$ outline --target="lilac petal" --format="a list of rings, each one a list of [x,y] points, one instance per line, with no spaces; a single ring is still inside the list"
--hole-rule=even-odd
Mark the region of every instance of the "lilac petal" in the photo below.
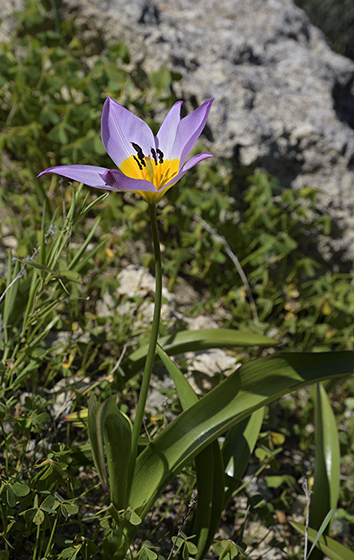
[[[119,170],[112,169],[114,170],[106,170],[102,175],[102,180],[112,187],[112,190],[131,191],[137,191],[158,192],[155,186],[150,182],[146,180],[140,179],[136,179],[129,177],[124,174]]]
[[[172,180],[167,183],[163,190],[173,185],[182,178],[184,174],[196,165],[205,159],[213,157],[216,157],[212,154],[206,153],[202,153],[194,156],[185,164],[179,173],[175,176],[174,176]]]
[[[174,144],[176,137],[178,126],[181,120],[180,115],[181,106],[184,101],[177,101],[172,107],[165,118],[157,134],[156,141],[156,147],[162,150],[164,155],[164,159],[172,159],[172,152]]]
[[[211,99],[206,101],[192,113],[182,119],[178,127],[175,141],[173,149],[173,154],[172,158],[180,159],[182,165],[183,165],[194,144],[204,128],[208,117],[213,99]]]
[[[88,186],[106,190],[115,190],[114,188],[106,184],[102,178],[102,176],[107,170],[106,168],[87,165],[65,165],[63,166],[58,166],[49,168],[39,174],[37,177],[51,173],[63,176],[69,179],[83,183]]]
[[[145,155],[149,155],[151,148],[155,146],[155,140],[152,131],[145,122],[125,108],[110,98],[107,98],[104,104],[101,122],[101,135],[103,143],[107,152],[118,168],[126,158],[137,153],[132,146],[132,142],[136,143],[142,150]]]

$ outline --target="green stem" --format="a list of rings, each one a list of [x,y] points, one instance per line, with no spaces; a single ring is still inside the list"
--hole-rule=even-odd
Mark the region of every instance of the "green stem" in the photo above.
[[[36,560],[38,546],[39,542],[40,530],[40,525],[37,525],[37,527],[35,543],[32,560]]]
[[[132,446],[130,463],[129,468],[130,473],[129,480],[129,487],[127,493],[129,497],[133,481],[138,447],[138,440],[142,427],[145,411],[146,403],[155,356],[159,329],[162,299],[162,273],[160,248],[156,215],[156,206],[149,203],[149,211],[151,223],[153,242],[155,266],[155,293],[154,312],[148,350],[140,391],[135,419],[132,431]],[[103,549],[105,558],[110,558],[113,560],[122,560],[127,557],[127,551],[136,533],[137,527],[125,522],[115,530],[113,534],[109,539],[105,539]]]
[[[132,466],[131,474],[132,478],[137,454],[138,439],[140,434],[144,416],[147,397],[150,384],[151,375],[155,357],[156,347],[158,336],[161,310],[162,294],[162,275],[160,247],[157,223],[156,214],[156,204],[149,204],[149,209],[152,231],[155,265],[155,296],[154,313],[148,351],[142,381],[134,424],[132,434],[132,456],[134,463]]]
[[[56,518],[55,518],[51,532],[44,556],[47,557],[49,557],[50,552],[52,545],[52,541],[55,533],[59,515],[59,513],[57,513]]]
[[[1,432],[3,436],[3,439],[5,447],[5,474],[7,478],[9,475],[9,453],[8,442],[10,439],[6,434],[3,425],[1,421],[0,426]]]

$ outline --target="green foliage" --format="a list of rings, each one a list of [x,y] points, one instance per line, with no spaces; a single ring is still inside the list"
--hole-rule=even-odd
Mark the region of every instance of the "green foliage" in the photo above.
[[[318,531],[324,518],[324,514],[332,509],[336,510],[339,492],[340,466],[340,447],[337,427],[335,418],[326,392],[321,384],[316,387],[316,466],[314,476],[313,497],[310,514],[310,526]]]
[[[351,318],[354,308],[351,274],[334,274],[331,269],[332,261],[327,262],[319,252],[314,240],[320,237],[325,241],[331,230],[330,216],[319,214],[317,209],[318,191],[308,188],[297,190],[282,188],[274,178],[264,174],[249,177],[249,187],[244,191],[241,203],[225,195],[233,189],[231,171],[227,164],[210,166],[198,176],[186,178],[180,188],[173,191],[163,209],[161,218],[164,229],[162,240],[165,246],[164,267],[172,288],[178,274],[183,275],[200,291],[207,287],[207,296],[196,310],[196,314],[202,309],[213,313],[216,306],[229,312],[230,319],[225,321],[226,326],[238,327],[244,325],[266,332],[268,328],[276,328],[290,348],[323,350],[352,348],[354,331]],[[260,325],[255,324],[247,291],[222,241],[223,237],[240,263],[246,275],[257,309]],[[215,172],[225,178],[219,187],[215,190]],[[186,185],[187,179],[192,184],[202,182],[203,188],[193,189]],[[209,233],[204,224],[211,226],[215,233]]]
[[[308,16],[312,24],[320,28],[324,33],[334,49],[338,52],[350,58],[354,59],[354,49],[352,35],[352,27],[354,23],[354,7],[351,0],[296,0],[296,4],[304,10]]]
[[[1,44],[0,63],[0,86],[2,90],[2,102],[0,108],[0,121],[6,124],[0,135],[0,152],[5,150],[16,160],[18,180],[24,187],[35,186],[37,193],[41,195],[42,183],[34,179],[36,174],[47,167],[60,164],[91,163],[94,159],[97,165],[106,165],[109,161],[100,138],[100,120],[103,101],[107,96],[112,96],[123,104],[147,115],[152,114],[152,108],[158,97],[168,102],[172,101],[171,82],[178,77],[165,69],[148,78],[140,69],[129,66],[129,53],[125,45],[120,43],[106,48],[99,57],[86,56],[87,45],[82,42],[71,21],[63,22],[58,31],[54,27],[54,23],[49,10],[39,8],[38,2],[29,2],[26,12],[18,18],[17,34],[10,42]],[[13,186],[13,169],[4,167],[3,175],[9,184]]]
[[[317,542],[320,550],[324,553],[332,560],[354,560],[354,553],[347,548],[342,546],[341,544],[330,538],[322,535],[322,531],[316,531],[309,528],[308,535],[311,542]],[[300,534],[305,535],[305,527],[300,524],[295,522],[291,522],[291,524]]]
[[[276,368],[277,358],[262,358],[234,372],[225,387],[244,378],[243,394],[219,388],[199,401],[184,375],[184,361],[177,365],[169,356],[215,348],[226,348],[244,362],[273,344],[272,336],[292,350],[353,350],[353,282],[350,275],[332,273],[331,264],[320,255],[313,239],[330,234],[330,218],[317,212],[318,193],[314,189],[286,190],[265,172],[249,177],[246,189],[235,197],[235,180],[232,162],[216,162],[190,172],[161,202],[158,208],[164,272],[172,292],[185,277],[201,297],[185,306],[185,315],[213,314],[225,328],[218,330],[187,331],[182,319],[161,327],[158,354],[177,386],[170,390],[172,414],[191,407],[165,429],[165,412],[146,415],[146,430],[155,442],[151,445],[144,435],[139,438],[138,477],[132,482],[129,415],[137,399],[150,328],[138,321],[151,295],[120,296],[117,273],[129,262],[152,265],[146,204],[132,195],[101,195],[57,178],[36,180],[37,173],[52,165],[74,163],[110,166],[99,135],[103,100],[110,95],[152,124],[155,106],[168,108],[174,100],[173,83],[178,77],[166,67],[148,77],[130,62],[128,48],[120,43],[111,47],[87,45],[72,21],[59,21],[59,14],[37,1],[28,4],[9,43],[0,45],[0,153],[1,161],[0,213],[2,278],[0,282],[1,337],[0,453],[1,457],[0,510],[2,525],[0,558],[97,559],[103,556],[97,545],[104,540],[104,554],[111,559],[121,536],[114,533],[117,525],[128,527],[127,535],[138,532],[138,548],[131,556],[162,560],[177,547],[181,556],[202,558],[213,537],[223,504],[231,526],[236,518],[235,533],[228,541],[221,537],[212,549],[219,558],[245,558],[258,540],[246,542],[249,528],[256,519],[269,529],[276,524],[276,511],[290,512],[298,504],[300,465],[293,464],[291,474],[282,471],[289,450],[299,447],[303,457],[312,460],[314,438],[308,431],[316,407],[318,423],[331,420],[330,433],[318,430],[323,471],[329,453],[327,436],[332,435],[340,446],[344,479],[339,492],[339,508],[335,518],[346,528],[352,524],[354,427],[352,420],[354,384],[327,386],[332,402],[321,392],[326,413],[301,393],[272,406],[262,406],[277,395],[284,370]],[[155,509],[164,534],[159,539],[138,509],[144,498],[151,504],[177,472],[180,477],[181,498],[166,497],[173,519],[185,509],[187,519],[166,538],[163,523],[167,512]],[[229,252],[242,264],[259,318],[254,317],[247,287],[239,276]],[[90,400],[92,451],[87,443],[87,404],[91,394],[104,402],[103,409]],[[268,500],[248,487],[261,476],[273,494]],[[231,428],[222,446],[214,439],[233,423],[236,414],[253,415]],[[338,467],[335,473],[329,473],[330,506],[336,506]],[[187,507],[196,478],[200,496],[194,516]],[[220,396],[221,425],[209,418],[216,394]],[[247,503],[247,511],[236,511],[225,502],[240,495]],[[94,463],[114,506],[109,505],[94,473]],[[254,372],[259,401],[244,374]],[[316,377],[312,371],[304,376],[317,381],[330,366],[327,360]],[[125,451],[123,461],[115,445],[117,430]],[[170,470],[159,474],[161,457],[168,458]],[[256,474],[241,481],[250,460]],[[98,311],[107,294],[111,305],[107,312]],[[317,541],[340,552],[326,536]],[[278,535],[272,544],[279,549],[287,546]],[[339,422],[338,439],[335,431],[332,407]],[[331,371],[343,372],[344,357]],[[151,479],[144,461],[153,464]],[[283,389],[288,391],[292,370]],[[208,423],[208,434],[198,423]],[[102,430],[97,433],[96,413]],[[114,395],[119,391],[118,409]]]

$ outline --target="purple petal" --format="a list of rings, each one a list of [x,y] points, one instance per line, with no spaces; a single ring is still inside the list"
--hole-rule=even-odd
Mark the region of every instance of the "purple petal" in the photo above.
[[[172,159],[173,147],[175,142],[178,126],[181,120],[180,115],[181,106],[184,101],[177,101],[172,107],[168,113],[161,126],[158,132],[156,139],[156,147],[162,149],[165,159]]]
[[[199,163],[205,159],[212,157],[214,157],[214,155],[207,153],[202,153],[194,156],[185,164],[181,170],[172,180],[167,183],[163,190],[168,187],[172,186],[173,185],[182,178],[185,173]]]
[[[192,113],[182,119],[179,124],[173,149],[173,154],[172,158],[180,159],[182,165],[183,165],[194,144],[204,128],[208,117],[213,99],[211,99],[206,101]]]
[[[132,146],[132,142],[136,143],[142,150],[145,155],[149,155],[151,147],[155,147],[155,140],[152,131],[145,122],[125,108],[110,98],[107,98],[104,104],[101,122],[101,135],[103,143],[107,152],[118,168],[126,158],[137,153]]]
[[[151,182],[144,180],[140,179],[136,179],[129,177],[124,174],[119,170],[106,170],[102,175],[102,180],[111,186],[112,190],[131,191],[137,191],[158,192],[155,186]]]
[[[88,186],[106,190],[115,190],[114,188],[106,184],[102,178],[102,176],[107,170],[106,168],[86,165],[66,165],[64,166],[58,166],[49,168],[39,174],[37,177],[47,174],[53,173],[54,174],[60,175],[69,179],[83,183]]]

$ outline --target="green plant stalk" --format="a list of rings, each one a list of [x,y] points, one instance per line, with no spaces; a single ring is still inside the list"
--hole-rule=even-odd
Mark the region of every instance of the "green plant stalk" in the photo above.
[[[38,547],[39,539],[40,529],[40,525],[37,525],[36,536],[35,542],[35,546],[34,548],[32,560],[36,560]]]
[[[9,475],[9,455],[8,442],[9,436],[6,436],[5,430],[4,429],[3,424],[1,421],[0,426],[1,432],[3,436],[3,438],[5,449],[5,472],[7,478]]]
[[[56,528],[58,522],[59,514],[58,512],[54,521],[50,535],[45,552],[44,558],[45,556],[45,558],[50,555],[49,554],[52,547],[52,543]]]
[[[150,384],[151,375],[155,357],[159,328],[162,299],[162,272],[160,247],[156,214],[156,204],[149,204],[149,211],[151,223],[153,242],[155,265],[155,292],[154,313],[148,351],[146,359],[135,419],[132,434],[132,459],[133,463],[130,470],[132,479],[136,461],[138,439],[140,434],[144,416],[147,397]]]

